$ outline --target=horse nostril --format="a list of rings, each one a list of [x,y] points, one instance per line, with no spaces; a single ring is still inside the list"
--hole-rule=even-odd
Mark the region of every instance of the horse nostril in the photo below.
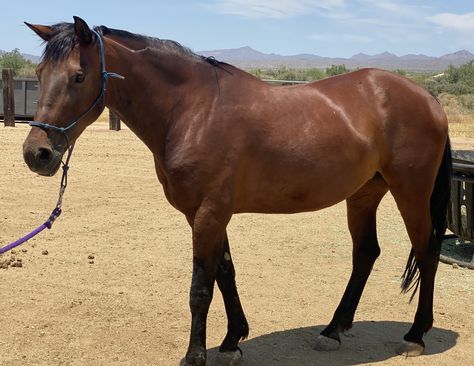
[[[50,149],[46,148],[39,148],[37,153],[36,156],[37,161],[44,163],[46,163],[50,161],[52,157],[52,152]]]

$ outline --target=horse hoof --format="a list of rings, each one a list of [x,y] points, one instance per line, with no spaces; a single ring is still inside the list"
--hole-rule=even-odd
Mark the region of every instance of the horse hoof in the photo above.
[[[204,363],[200,362],[202,363],[197,363],[191,362],[193,363],[188,362],[186,359],[182,359],[179,364],[179,366],[202,366],[200,365],[205,366],[206,364],[205,360]]]
[[[205,353],[199,353],[197,354],[192,356],[188,355],[180,361],[179,366],[205,366],[206,364],[206,358]]]
[[[340,347],[340,342],[334,339],[321,335],[319,335],[316,340],[316,343],[314,349],[318,351],[335,351],[339,349]]]
[[[396,352],[400,355],[407,357],[413,357],[420,356],[424,351],[424,346],[420,344],[412,342],[407,341],[403,341],[403,342],[396,350]]]
[[[192,366],[201,365],[205,365],[205,362],[204,364],[200,363],[191,363],[186,360],[186,358],[185,358],[180,361],[179,366]]]
[[[235,351],[222,352],[218,352],[215,358],[215,362],[214,365],[217,366],[235,366],[239,364],[242,358],[242,353],[239,349]]]

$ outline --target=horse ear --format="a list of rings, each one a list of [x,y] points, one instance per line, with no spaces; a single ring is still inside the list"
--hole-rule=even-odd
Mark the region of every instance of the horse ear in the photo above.
[[[44,25],[35,25],[24,22],[27,26],[31,29],[41,38],[45,41],[47,42],[52,38],[53,32],[51,27]]]
[[[80,44],[84,45],[88,45],[92,43],[93,38],[92,33],[89,27],[85,21],[79,17],[75,16],[74,17],[74,25],[75,33],[78,38]]]

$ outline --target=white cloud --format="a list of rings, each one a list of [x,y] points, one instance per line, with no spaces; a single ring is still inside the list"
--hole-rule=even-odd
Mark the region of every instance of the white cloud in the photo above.
[[[404,8],[404,5],[401,4],[393,1],[387,0],[365,0],[364,2],[385,10],[396,13],[400,13]]]
[[[407,4],[402,1],[394,0],[360,0],[361,2],[382,10],[389,14],[393,17],[394,15],[403,17],[408,18],[415,18],[425,11],[430,6],[424,5],[415,5]]]
[[[462,31],[474,31],[474,12],[470,13],[462,14],[446,13],[442,13],[438,14],[427,18],[432,22],[445,28],[447,28]]]
[[[218,13],[235,15],[248,18],[259,19],[264,18],[281,19],[309,13],[317,9],[322,9],[326,10],[343,5],[345,0],[215,0],[212,4],[206,5],[207,8]]]

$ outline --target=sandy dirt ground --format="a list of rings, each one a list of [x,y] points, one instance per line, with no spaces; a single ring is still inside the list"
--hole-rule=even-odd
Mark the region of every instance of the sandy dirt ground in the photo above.
[[[131,131],[111,132],[102,123],[88,129],[79,140],[73,157],[63,215],[52,228],[16,250],[15,261],[21,259],[22,267],[0,268],[0,364],[4,366],[37,365],[178,365],[187,347],[190,320],[188,297],[191,273],[191,241],[190,230],[183,216],[169,205],[155,176],[151,155]],[[353,329],[343,337],[343,345],[338,352],[323,353],[313,350],[314,339],[331,318],[346,285],[351,269],[351,243],[346,224],[344,203],[319,212],[291,215],[267,215],[245,214],[234,216],[228,228],[241,299],[250,325],[250,338],[241,344],[244,354],[241,365],[474,365],[474,271],[440,264],[435,291],[435,326],[425,338],[427,346],[425,355],[414,359],[406,359],[395,354],[394,350],[411,323],[416,309],[416,301],[408,305],[409,296],[400,295],[399,281],[411,246],[391,195],[387,195],[382,202],[378,217],[379,238],[382,250],[359,306]],[[4,245],[31,230],[47,218],[57,199],[59,177],[45,178],[31,173],[23,162],[21,148],[29,127],[19,126],[15,128],[0,128],[0,245]],[[225,335],[226,321],[222,298],[217,289],[208,319],[208,345],[211,365],[218,346]],[[474,149],[474,139],[455,140],[455,145]]]

